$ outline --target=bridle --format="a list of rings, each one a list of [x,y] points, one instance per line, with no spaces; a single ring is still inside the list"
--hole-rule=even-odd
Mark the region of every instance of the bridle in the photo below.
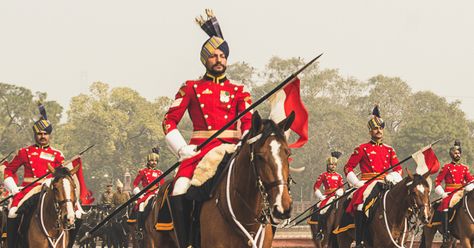
[[[288,187],[289,194],[291,195],[290,187],[292,180],[290,176],[287,181],[279,179],[271,182],[264,182],[261,177],[259,171],[255,162],[255,155],[259,155],[263,153],[255,152],[255,148],[254,144],[261,139],[265,140],[271,136],[275,135],[274,133],[270,133],[264,137],[262,133],[259,134],[249,139],[245,142],[249,145],[250,153],[250,165],[253,169],[254,175],[255,173],[257,187],[262,198],[262,208],[260,214],[257,218],[257,222],[261,224],[272,224],[272,207],[268,199],[269,193],[268,195],[269,190],[279,186]]]

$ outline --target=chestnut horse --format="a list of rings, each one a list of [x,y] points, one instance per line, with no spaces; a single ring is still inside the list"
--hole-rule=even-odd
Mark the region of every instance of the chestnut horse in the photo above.
[[[316,248],[332,247],[332,242],[336,242],[334,234],[332,234],[332,231],[337,228],[336,214],[340,204],[339,200],[334,205],[330,206],[327,210],[320,218],[324,218],[324,221],[319,220],[317,224],[310,224],[310,228],[312,233],[312,238]],[[316,239],[316,235],[319,231],[319,226],[322,222],[323,228],[322,226],[323,239],[321,240]],[[332,196],[336,198],[336,196]]]
[[[275,226],[290,218],[290,214],[292,206],[292,200],[289,189],[290,174],[289,161],[290,152],[284,132],[288,130],[294,120],[294,112],[289,117],[277,124],[271,120],[261,118],[257,111],[252,117],[252,126],[248,134],[244,137],[240,148],[219,182],[211,199],[202,204],[200,214],[200,245],[196,247],[209,248],[229,248],[238,247],[267,248],[271,247]],[[158,242],[149,247],[178,247],[176,243],[172,245],[169,243],[165,244],[161,242],[175,241],[174,233],[170,232],[157,232]]]
[[[72,177],[80,167],[76,167],[70,171],[68,168],[62,167],[54,168],[48,165],[48,169],[52,172],[54,177],[49,185],[45,184],[40,194],[39,201],[34,211],[28,227],[26,237],[28,241],[28,246],[38,248],[59,247],[66,248],[69,241],[69,230],[74,228],[75,216],[74,207],[77,200],[75,192],[76,186]]]
[[[404,247],[405,238],[408,231],[408,220],[413,214],[427,224],[430,214],[430,206],[429,198],[430,190],[429,185],[426,179],[429,175],[429,171],[423,175],[413,174],[407,169],[408,176],[388,190],[383,193],[381,199],[377,200],[371,211],[376,211],[373,215],[374,217],[366,223],[367,233],[370,234],[371,242],[365,234],[364,244],[368,247]],[[337,234],[338,247],[345,248],[350,247],[355,238],[354,228],[350,230]],[[337,211],[346,211],[341,208]],[[339,212],[338,217],[343,216]]]
[[[461,200],[461,207],[457,210],[453,220],[450,226],[450,234],[460,241],[462,247],[467,248],[474,247],[474,195],[473,191],[467,192]],[[437,230],[441,232],[441,225],[428,227],[426,224],[423,228],[423,233],[421,242],[420,247],[431,247],[434,236]],[[444,247],[449,247],[451,244],[445,244]],[[451,243],[456,240],[451,239]]]

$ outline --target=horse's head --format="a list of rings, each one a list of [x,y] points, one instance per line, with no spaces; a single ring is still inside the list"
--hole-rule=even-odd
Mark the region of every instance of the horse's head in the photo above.
[[[409,199],[411,199],[412,203],[411,207],[413,211],[420,219],[424,224],[428,223],[430,216],[430,197],[429,199],[430,191],[430,187],[428,181],[426,180],[429,176],[430,172],[427,172],[423,175],[415,174],[413,175],[407,168],[407,174],[408,176],[405,181],[404,181],[408,188]]]
[[[294,120],[294,113],[284,120],[277,124],[271,120],[261,118],[257,111],[252,116],[252,126],[249,133],[243,142],[249,145],[251,165],[256,174],[258,187],[264,202],[264,211],[268,218],[270,214],[274,223],[279,223],[283,220],[289,218],[292,206],[292,200],[289,189],[289,160],[290,152],[284,132],[288,130]]]
[[[55,207],[56,213],[66,227],[67,228],[72,228],[74,224],[75,219],[75,215],[74,206],[77,201],[75,191],[76,186],[72,177],[77,171],[79,167],[75,167],[74,169],[70,170],[68,168],[64,167],[53,168],[51,165],[48,165],[48,169],[52,172],[54,177],[51,184],[51,187],[54,193]]]

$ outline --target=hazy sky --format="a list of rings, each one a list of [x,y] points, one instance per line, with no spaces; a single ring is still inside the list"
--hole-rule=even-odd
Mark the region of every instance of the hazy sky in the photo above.
[[[469,118],[474,119],[474,71],[471,60],[474,56],[473,1],[416,1],[410,0],[388,1],[377,0],[357,1],[288,1],[261,1],[257,0],[219,1],[192,0],[188,1],[137,1],[102,0],[58,1],[42,0],[38,1],[1,1],[0,9],[0,82],[12,83],[27,87],[35,91],[46,91],[49,97],[67,107],[71,97],[87,91],[90,83],[101,80],[113,86],[126,86],[131,87],[150,100],[162,95],[172,96],[183,81],[193,79],[202,74],[204,70],[199,60],[200,47],[207,38],[205,34],[193,21],[196,16],[204,13],[204,8],[212,8],[220,21],[224,35],[230,46],[230,62],[244,61],[260,69],[275,55],[285,58],[298,57],[309,59],[324,51],[320,64],[322,68],[339,68],[342,74],[364,80],[378,74],[401,77],[415,90],[430,90],[451,100],[462,100],[462,109],[467,112]]]

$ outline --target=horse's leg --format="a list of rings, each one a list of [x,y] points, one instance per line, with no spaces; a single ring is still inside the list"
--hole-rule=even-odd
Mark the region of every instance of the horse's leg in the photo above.
[[[337,234],[337,239],[338,247],[341,248],[350,248],[353,241],[353,238],[349,235],[349,231],[345,231],[345,232]]]
[[[460,242],[461,243],[461,247],[466,248],[472,248],[470,240],[468,237],[465,237],[461,239]]]
[[[316,248],[322,248],[322,246],[321,241],[316,239],[316,235],[318,231],[318,225],[314,224],[310,224],[311,233],[312,235],[312,239],[314,243]]]

